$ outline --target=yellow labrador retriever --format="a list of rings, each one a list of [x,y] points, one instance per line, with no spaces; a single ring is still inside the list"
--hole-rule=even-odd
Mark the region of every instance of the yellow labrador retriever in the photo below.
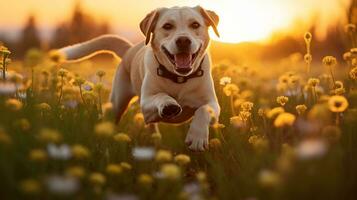
[[[66,55],[68,60],[84,59],[103,50],[113,52],[122,57],[122,61],[116,72],[113,82],[110,98],[118,120],[125,111],[130,100],[137,94],[140,98],[140,103],[143,115],[146,123],[162,122],[173,123],[181,123],[193,118],[185,142],[192,151],[203,151],[208,148],[209,125],[219,119],[220,107],[217,101],[211,74],[211,65],[210,58],[206,50],[210,40],[207,27],[211,26],[218,37],[217,26],[219,19],[215,12],[198,7],[183,7],[161,8],[155,10],[148,14],[140,23],[140,28],[146,37],[145,41],[134,46],[124,39],[110,35],[105,35],[86,42],[63,48],[59,50]]]

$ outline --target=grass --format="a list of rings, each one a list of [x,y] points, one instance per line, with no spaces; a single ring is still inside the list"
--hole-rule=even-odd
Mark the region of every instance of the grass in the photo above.
[[[35,50],[31,50],[25,60],[7,65],[6,81],[2,80],[0,87],[0,194],[3,199],[114,199],[127,198],[154,199],[356,199],[357,173],[357,147],[356,72],[356,67],[350,63],[355,59],[352,48],[346,65],[344,61],[335,66],[333,57],[326,58],[322,64],[305,62],[300,55],[269,66],[238,66],[226,61],[218,61],[214,63],[213,73],[217,95],[222,109],[220,123],[210,127],[210,150],[203,153],[195,153],[188,150],[184,143],[189,124],[175,125],[159,124],[159,133],[145,126],[138,103],[134,102],[118,125],[114,125],[110,105],[104,101],[108,96],[113,71],[109,70],[101,77],[95,75],[97,66],[106,63],[89,61],[68,65],[59,65],[60,55],[53,52],[46,56]],[[2,57],[6,59],[6,47],[1,47]],[[343,86],[333,84],[333,79],[343,82]],[[306,65],[311,65],[311,73],[306,73]],[[296,109],[296,105],[301,105],[300,113]]]

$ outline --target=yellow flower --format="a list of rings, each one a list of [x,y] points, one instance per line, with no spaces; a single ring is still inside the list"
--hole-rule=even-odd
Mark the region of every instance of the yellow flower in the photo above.
[[[142,126],[144,123],[144,117],[142,113],[136,113],[134,116],[134,121],[138,126]]]
[[[142,174],[138,176],[138,182],[143,185],[151,185],[153,183],[153,179],[150,175],[146,174]]]
[[[174,161],[180,165],[182,166],[187,164],[190,163],[191,160],[189,156],[185,154],[179,154],[175,156]]]
[[[201,171],[199,171],[196,175],[197,180],[201,183],[206,181],[207,180],[207,176],[205,172]]]
[[[29,159],[33,161],[45,161],[47,158],[47,154],[44,150],[40,149],[34,149],[30,151],[29,155]]]
[[[214,138],[210,139],[209,143],[209,147],[213,149],[217,149],[221,147],[222,146],[221,141],[217,138]]]
[[[295,121],[296,118],[294,114],[284,112],[284,113],[279,114],[277,118],[276,118],[274,122],[274,126],[277,127],[292,126]]]
[[[241,120],[245,122],[250,118],[251,114],[249,111],[244,111],[244,110],[240,112],[239,115],[240,119],[243,119]]]
[[[55,63],[61,63],[65,61],[66,60],[66,56],[60,52],[56,50],[51,50],[48,54],[49,59]]]
[[[129,163],[125,162],[121,162],[120,165],[124,170],[131,170],[132,168],[132,167]]]
[[[279,96],[279,98],[278,96],[276,100],[277,102],[277,103],[281,105],[282,106],[283,106],[288,102],[289,98],[285,96]]]
[[[180,168],[177,165],[173,164],[165,164],[161,166],[161,170],[160,171],[164,176],[166,178],[170,180],[176,180],[180,178],[181,174]]]
[[[329,100],[328,99],[328,104],[330,111],[338,113],[342,112],[346,110],[349,104],[348,103],[347,99],[343,96],[335,95],[336,96],[331,96]]]
[[[231,78],[226,76],[224,78],[223,76],[220,80],[220,85],[223,85],[224,86],[231,83]]]
[[[106,172],[111,175],[117,175],[121,174],[123,170],[121,165],[117,164],[108,164],[106,168]]]
[[[57,130],[45,128],[41,130],[38,136],[38,139],[43,142],[50,143],[57,143],[61,141],[62,140],[62,136]]]
[[[316,78],[310,78],[308,81],[308,85],[312,87],[316,87],[320,82],[320,80]]]
[[[253,107],[254,104],[251,102],[247,101],[241,104],[242,111],[243,110],[244,111],[251,111]]]
[[[223,89],[223,91],[226,96],[230,96],[238,94],[239,90],[238,86],[235,84],[230,83],[226,85],[225,86]]]
[[[324,65],[329,66],[333,66],[337,64],[337,61],[335,57],[331,56],[325,56],[322,61]]]
[[[39,103],[41,104],[37,104],[36,107],[38,109],[45,112],[48,111],[52,110],[51,109],[51,106],[49,104],[45,103]]]
[[[210,126],[214,129],[221,129],[225,128],[225,125],[220,123],[214,123]]]
[[[170,151],[164,150],[159,150],[156,155],[155,158],[156,161],[161,162],[168,162],[172,160],[172,155]]]
[[[259,174],[259,183],[264,187],[274,187],[278,186],[281,182],[281,178],[279,174],[273,171],[269,170],[262,170]]]
[[[90,152],[89,149],[84,146],[79,144],[76,144],[71,147],[73,157],[77,159],[84,159],[89,157],[90,156]]]
[[[92,172],[94,173],[90,174],[89,179],[90,182],[95,185],[104,185],[106,182],[106,177],[102,174],[98,172]]]
[[[101,70],[98,70],[96,73],[96,74],[99,78],[103,78],[101,77],[105,76],[106,72],[105,74],[105,71]]]
[[[13,125],[17,128],[21,129],[22,131],[26,131],[30,129],[31,128],[31,124],[30,123],[26,118],[21,118],[23,119],[19,119],[14,122]]]
[[[73,84],[80,87],[81,86],[85,83],[85,79],[81,77],[77,76],[76,76],[74,80]]]
[[[129,143],[131,142],[131,138],[126,134],[124,133],[119,133],[115,135],[114,134],[113,139],[118,142]]]
[[[303,104],[299,105],[296,106],[296,110],[299,115],[303,115],[307,109],[307,107]]]
[[[345,88],[341,87],[343,88],[337,88],[331,92],[334,94],[337,95],[342,95],[346,92]]]
[[[305,62],[307,63],[311,63],[312,61],[312,55],[310,54],[305,54],[304,57]]]
[[[115,130],[115,125],[111,122],[101,122],[97,124],[96,123],[94,130],[95,134],[100,137],[109,137],[113,135]]]
[[[354,80],[357,80],[357,67],[354,67],[349,73],[350,78]]]
[[[66,169],[66,174],[72,177],[79,178],[83,178],[85,175],[85,169],[81,166],[73,166]]]
[[[37,180],[33,179],[27,179],[20,182],[20,190],[25,193],[30,194],[36,194],[40,192],[41,190],[41,185]]]
[[[273,118],[279,114],[285,112],[284,108],[282,107],[276,107],[268,111],[266,115],[267,115],[268,118]]]
[[[67,75],[68,71],[66,69],[60,68],[62,69],[59,69],[57,73],[59,75],[57,76],[64,77]]]
[[[13,111],[17,111],[21,110],[23,106],[22,102],[16,99],[11,98],[7,100],[6,99],[5,105],[9,110]]]

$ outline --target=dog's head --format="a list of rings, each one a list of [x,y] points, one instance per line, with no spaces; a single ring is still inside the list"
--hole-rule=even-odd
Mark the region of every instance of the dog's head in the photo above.
[[[141,30],[146,37],[145,43],[148,44],[151,40],[151,45],[157,59],[170,71],[183,76],[187,76],[198,68],[209,43],[208,27],[211,26],[218,37],[219,35],[217,28],[219,17],[215,12],[206,10],[199,6],[195,7],[183,7],[163,8],[157,9],[151,12],[141,21],[140,26]]]

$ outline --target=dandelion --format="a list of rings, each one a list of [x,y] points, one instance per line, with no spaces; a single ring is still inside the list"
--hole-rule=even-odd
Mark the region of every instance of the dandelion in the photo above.
[[[104,138],[109,137],[113,135],[115,130],[115,126],[112,122],[106,121],[105,122],[101,122],[95,125],[94,130],[95,134],[99,137],[103,137]]]
[[[47,155],[46,151],[45,151],[41,149],[34,149],[30,151],[29,154],[29,158],[30,160],[38,162],[39,161],[41,162],[47,160]]]
[[[264,187],[275,187],[279,185],[280,185],[281,181],[281,177],[280,176],[277,172],[271,170],[263,169],[259,174],[259,183]]]
[[[49,59],[53,62],[57,64],[62,63],[66,60],[66,56],[62,53],[59,51],[55,50],[51,50],[48,54]]]
[[[170,151],[166,150],[160,150],[156,153],[155,160],[158,162],[168,162],[172,160],[172,155]]]
[[[277,103],[281,105],[282,106],[283,106],[288,102],[289,98],[285,96],[279,96],[279,98],[278,96],[276,100],[277,102]]]
[[[115,141],[125,143],[130,143],[131,141],[131,139],[127,134],[123,133],[119,133],[115,135],[114,134],[113,138]]]
[[[229,83],[228,85],[227,83],[223,89],[224,94],[227,96],[232,96],[238,94],[239,90],[238,86],[235,84]]]
[[[324,65],[328,67],[330,71],[330,75],[331,75],[334,86],[334,88],[336,87],[335,84],[335,80],[333,70],[332,68],[337,64],[337,61],[335,57],[331,56],[327,56],[325,57],[324,57],[322,61]]]
[[[231,83],[231,78],[226,76],[224,78],[223,76],[220,80],[220,85],[223,85],[224,86]]]
[[[92,184],[100,186],[100,185],[104,185],[106,182],[106,177],[102,174],[98,172],[94,172],[89,175],[89,180]]]
[[[62,136],[57,130],[45,128],[41,130],[37,138],[41,141],[47,143],[57,143],[61,141],[62,140]]]
[[[132,167],[129,163],[125,162],[121,162],[120,165],[124,170],[131,170],[132,168]]]
[[[139,126],[143,126],[144,122],[144,117],[142,113],[136,113],[134,116],[134,122]]]
[[[276,118],[274,122],[274,126],[280,128],[278,127],[292,126],[295,121],[296,118],[295,115],[294,115],[290,113],[285,112],[280,114],[279,114],[277,118]]]
[[[327,147],[325,143],[321,140],[315,139],[310,139],[303,141],[298,145],[296,150],[297,154],[298,157],[303,160],[313,159],[322,157],[327,151]]]
[[[209,140],[209,147],[212,149],[219,149],[222,145],[221,141],[217,138],[213,138]]]
[[[40,192],[41,190],[41,185],[38,180],[32,179],[27,179],[20,182],[20,190],[25,193],[28,194],[36,194]]]
[[[308,81],[308,85],[312,87],[316,87],[320,82],[320,80],[316,78],[310,78]]]
[[[297,105],[296,108],[296,110],[299,115],[303,115],[307,109],[306,105],[302,104],[301,105]]]
[[[140,174],[138,177],[138,182],[143,185],[151,185],[153,183],[153,179],[150,175],[146,174]]]
[[[5,105],[9,110],[14,111],[18,111],[22,109],[23,105],[24,104],[20,101],[16,99],[11,98],[6,100]]]
[[[267,117],[271,119],[272,118],[273,118],[281,113],[285,112],[284,108],[282,107],[276,107],[270,110],[266,113]]]
[[[161,170],[160,171],[163,175],[166,178],[170,180],[175,180],[179,179],[181,175],[181,171],[179,167],[177,165],[173,164],[165,164],[161,166]]]
[[[116,164],[108,164],[106,168],[106,172],[110,175],[117,175],[121,174],[123,170],[121,166],[122,165]]]
[[[71,147],[72,154],[75,159],[79,159],[80,160],[88,158],[90,156],[90,152],[89,149],[84,146],[79,144],[76,144]]]
[[[102,70],[98,70],[96,73],[96,74],[99,78],[101,82],[102,81],[102,77],[104,77],[106,73],[104,73],[106,72]]]
[[[357,67],[354,67],[354,68],[350,70],[349,75],[351,79],[357,81]]]
[[[242,111],[243,110],[244,111],[251,111],[253,107],[254,104],[251,102],[247,101],[241,104]]]
[[[328,100],[328,104],[330,111],[337,113],[340,113],[346,110],[349,104],[348,103],[347,99],[343,96],[336,95],[329,98],[331,99]]]
[[[81,166],[73,166],[66,169],[66,175],[77,178],[83,178],[85,175],[85,169]]]
[[[189,156],[185,154],[179,154],[174,157],[174,161],[177,163],[181,166],[188,165],[186,164],[190,163],[191,160]]]
[[[138,160],[149,160],[153,159],[154,155],[155,157],[155,152],[153,148],[149,147],[135,147],[134,149],[133,147],[132,153],[133,157]]]

